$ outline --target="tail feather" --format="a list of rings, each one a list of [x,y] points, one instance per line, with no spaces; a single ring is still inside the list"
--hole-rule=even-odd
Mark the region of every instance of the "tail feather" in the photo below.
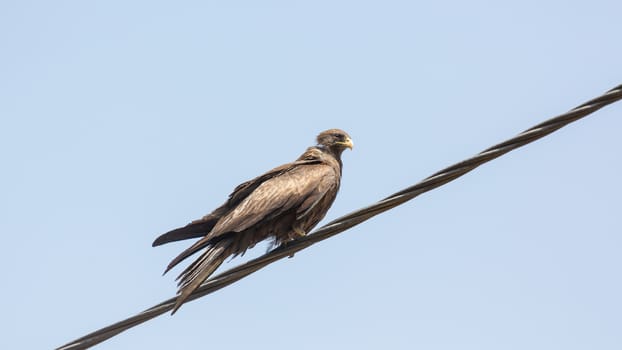
[[[232,244],[232,239],[224,239],[217,242],[206,250],[200,257],[181,273],[179,277],[179,287],[177,300],[172,312],[173,315],[195,290],[220,266],[231,253],[229,248]]]
[[[163,234],[156,238],[152,244],[153,247],[176,241],[189,239],[204,236],[212,230],[219,218],[208,216],[207,217],[194,221],[187,225],[170,231]]]
[[[174,267],[187,258],[195,253],[211,244],[210,239],[206,237],[196,242],[188,248],[183,251],[169,263],[167,267],[164,272],[165,274]]]

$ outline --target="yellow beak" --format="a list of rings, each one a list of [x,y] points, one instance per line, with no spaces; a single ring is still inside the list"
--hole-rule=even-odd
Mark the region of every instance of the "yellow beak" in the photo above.
[[[338,142],[338,144],[343,145],[343,146],[348,148],[352,150],[354,145],[353,144],[352,140],[349,138],[346,139],[346,140],[342,142]]]

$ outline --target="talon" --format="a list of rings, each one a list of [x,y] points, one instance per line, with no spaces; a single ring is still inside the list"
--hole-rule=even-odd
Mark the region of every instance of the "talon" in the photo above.
[[[300,238],[306,236],[306,232],[299,227],[293,227],[293,234],[294,235],[290,236],[290,241],[292,241],[298,238]],[[292,254],[287,257],[289,258],[293,258],[294,256],[294,254]]]
[[[296,235],[297,236],[293,238],[298,238],[306,236],[306,232],[302,230],[302,229],[298,227],[294,227],[293,230]]]

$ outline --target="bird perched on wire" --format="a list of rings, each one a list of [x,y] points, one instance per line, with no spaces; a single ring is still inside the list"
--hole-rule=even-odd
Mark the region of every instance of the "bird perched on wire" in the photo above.
[[[317,145],[309,148],[294,162],[282,165],[236,187],[225,203],[209,214],[185,226],[168,232],[160,236],[153,242],[153,247],[175,241],[203,237],[172,260],[166,269],[165,273],[185,259],[203,249],[205,251],[177,277],[179,290],[176,304],[172,312],[173,315],[187,299],[228,257],[240,255],[260,241],[271,239],[274,245],[278,246],[305,235],[324,217],[335,198],[339,188],[342,169],[341,153],[347,148],[352,149],[353,144],[349,135],[341,129],[329,129],[317,135]]]

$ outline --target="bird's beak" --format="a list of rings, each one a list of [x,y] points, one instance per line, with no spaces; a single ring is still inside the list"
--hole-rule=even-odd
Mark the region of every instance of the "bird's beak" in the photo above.
[[[339,142],[339,144],[352,150],[353,148],[353,143],[351,139],[350,138],[346,138],[346,140],[342,142]]]

